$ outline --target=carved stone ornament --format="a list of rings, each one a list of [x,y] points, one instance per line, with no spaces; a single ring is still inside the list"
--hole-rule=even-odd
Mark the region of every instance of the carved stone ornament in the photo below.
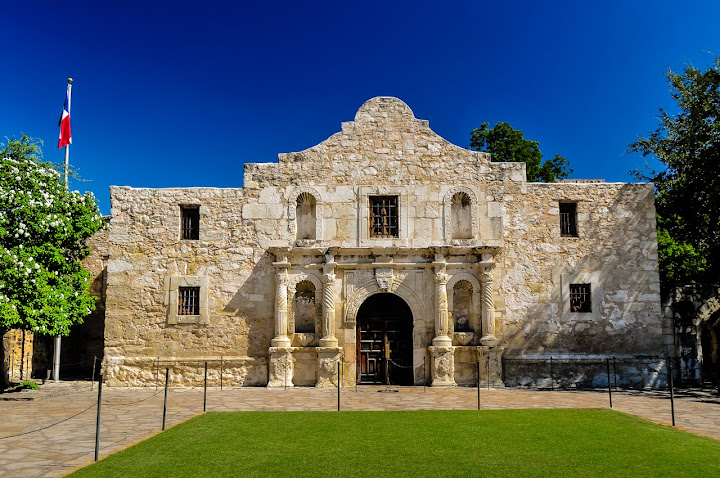
[[[387,292],[391,290],[393,283],[394,276],[392,269],[388,268],[381,269],[380,267],[375,270],[375,278],[377,282],[378,286],[383,292]]]

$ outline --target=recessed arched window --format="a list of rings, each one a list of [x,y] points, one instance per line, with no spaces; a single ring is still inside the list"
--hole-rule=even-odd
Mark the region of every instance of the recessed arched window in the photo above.
[[[451,230],[453,239],[472,239],[472,205],[470,197],[466,192],[457,192],[452,196],[451,205]]]
[[[296,239],[301,240],[312,240],[316,239],[316,200],[314,196],[306,191],[297,196],[296,215],[297,226],[296,233]]]
[[[473,330],[474,315],[473,298],[473,286],[468,280],[460,280],[453,286],[453,323],[455,332],[469,332]]]
[[[311,281],[305,280],[298,283],[295,291],[293,308],[295,319],[295,333],[315,333],[316,315],[316,305],[315,301],[316,289],[314,284]]]

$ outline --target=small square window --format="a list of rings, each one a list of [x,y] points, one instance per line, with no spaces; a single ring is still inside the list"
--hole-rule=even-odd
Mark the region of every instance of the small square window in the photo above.
[[[570,284],[570,312],[578,312],[583,313],[592,311],[591,306],[591,284]]]
[[[188,240],[199,240],[199,206],[181,206],[181,239]]]
[[[576,207],[577,203],[573,202],[559,202],[561,236],[566,237],[577,237],[577,220]]]
[[[200,315],[200,287],[178,287],[178,315]]]
[[[370,208],[370,237],[377,238],[395,238],[399,237],[398,222],[398,196],[369,196]]]

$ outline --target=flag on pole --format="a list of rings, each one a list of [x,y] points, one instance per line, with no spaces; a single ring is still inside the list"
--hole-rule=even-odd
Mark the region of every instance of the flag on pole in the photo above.
[[[59,123],[60,129],[58,148],[59,149],[72,143],[70,120],[71,85],[68,84],[66,93],[66,97]]]

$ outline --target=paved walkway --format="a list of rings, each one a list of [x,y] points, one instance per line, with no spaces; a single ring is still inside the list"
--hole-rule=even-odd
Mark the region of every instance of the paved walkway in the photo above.
[[[90,390],[90,384],[49,383],[39,392],[0,395],[0,477],[41,477],[62,476],[93,461],[94,454],[97,388]],[[100,457],[111,454],[161,431],[163,399],[163,389],[145,388],[116,388],[104,387],[101,424]],[[438,389],[415,387],[364,387],[341,389],[341,410],[477,409],[477,388]],[[207,391],[207,411],[314,410],[336,411],[337,403],[337,389],[295,388],[270,390],[263,388],[220,389],[214,386]],[[602,408],[610,406],[607,391],[545,391],[506,389],[480,389],[481,409],[552,408]],[[678,392],[675,402],[676,425],[681,429],[720,440],[720,396],[700,391]],[[669,394],[665,392],[626,392],[612,393],[613,408],[668,425],[671,421]],[[201,413],[203,409],[203,389],[169,389],[166,423],[168,427]],[[7,398],[28,398],[24,400],[7,400]]]

